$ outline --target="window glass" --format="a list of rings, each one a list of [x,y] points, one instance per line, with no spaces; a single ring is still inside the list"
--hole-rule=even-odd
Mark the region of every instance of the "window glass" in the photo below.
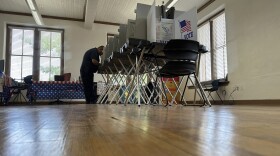
[[[21,62],[22,64],[21,56],[11,56],[11,71],[12,71],[10,76],[15,79],[18,80],[22,79],[21,78]]]
[[[213,46],[214,52],[214,57],[215,79],[218,79],[225,78],[227,73],[227,63],[226,44],[226,31],[225,18],[225,14],[223,13],[213,20],[213,42],[214,48]]]
[[[23,55],[33,55],[34,49],[33,51],[34,47],[33,49],[34,41],[34,30],[24,30],[23,45]]]
[[[223,13],[214,18],[214,19],[207,21],[205,24],[198,28],[198,41],[205,46],[209,52],[206,53],[201,55],[201,59],[200,63],[199,74],[200,81],[207,81],[217,79],[225,78],[227,74],[228,71],[227,66],[227,62],[226,31],[225,14]]]
[[[211,54],[210,37],[210,25],[211,24],[207,23],[206,24],[199,28],[198,31],[198,40],[200,43],[200,44],[204,45],[209,52],[206,53],[201,55],[199,74],[200,81],[206,81],[211,80]]]
[[[17,81],[21,82],[25,76],[30,75],[32,74],[33,64],[33,57],[34,49],[33,51],[34,41],[34,30],[22,29],[14,28],[16,29],[11,29],[12,36],[11,41],[11,48],[10,46],[11,51],[11,55],[9,55],[11,59],[10,72],[10,76]]]
[[[23,30],[21,29],[13,29],[12,32],[12,46],[11,51],[12,55],[22,55],[22,51],[23,35]]]
[[[41,56],[45,56],[43,57],[41,57],[40,64],[40,80],[45,80],[43,81],[50,80],[54,80],[54,75],[60,75],[61,71],[60,64],[61,66],[61,32],[41,31],[41,48],[40,52]]]
[[[54,57],[60,57],[61,55],[61,33],[56,32],[52,32],[51,35],[52,35],[51,40],[51,56]]]
[[[40,55],[43,56],[50,56],[51,40],[51,32],[41,31],[41,37],[40,44],[41,42],[40,47]]]
[[[28,76],[28,75],[32,75],[33,67],[33,57],[31,56],[23,56],[22,59],[22,78]]]
[[[49,81],[50,79],[50,75],[51,71],[50,66],[50,58],[48,57],[41,57],[40,60],[40,80],[43,81]]]

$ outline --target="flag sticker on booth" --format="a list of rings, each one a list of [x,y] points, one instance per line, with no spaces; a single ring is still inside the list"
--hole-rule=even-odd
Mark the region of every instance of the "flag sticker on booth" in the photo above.
[[[198,40],[197,39],[197,10],[198,9],[194,8],[190,10],[189,11],[182,14],[176,18],[174,20],[174,38],[177,39]]]
[[[191,30],[191,22],[187,20],[184,20],[180,22],[179,21],[181,29],[181,33],[188,32],[192,31]]]
[[[180,30],[182,35],[181,35],[184,39],[188,39],[193,38],[194,34],[192,30],[191,21],[187,20],[182,20],[180,21],[179,19],[178,23],[179,21]]]

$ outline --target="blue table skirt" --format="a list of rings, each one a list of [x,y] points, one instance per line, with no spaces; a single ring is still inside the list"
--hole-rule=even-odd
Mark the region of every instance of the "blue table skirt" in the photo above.
[[[36,100],[46,100],[51,99],[49,100],[56,99],[83,99],[85,98],[83,90],[83,84],[79,83],[80,82],[64,81],[61,82],[57,81],[40,81],[36,82],[33,82],[31,86],[29,87],[27,95],[29,101]]]
[[[3,101],[2,100],[3,104],[7,104],[9,101],[11,97],[11,95],[10,88],[6,86],[3,86],[3,92],[0,92],[0,97],[1,97]]]

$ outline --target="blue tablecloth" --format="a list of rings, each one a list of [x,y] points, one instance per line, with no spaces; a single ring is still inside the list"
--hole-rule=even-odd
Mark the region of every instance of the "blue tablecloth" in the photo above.
[[[44,100],[49,99],[84,99],[83,84],[79,83],[81,82],[71,81],[34,81],[29,88],[28,91],[27,98],[28,96],[29,101],[40,99]]]
[[[0,92],[0,97],[2,98],[1,101],[2,102],[4,103],[2,104],[7,104],[9,101],[11,97],[11,95],[10,88],[6,86],[3,86],[3,92]]]

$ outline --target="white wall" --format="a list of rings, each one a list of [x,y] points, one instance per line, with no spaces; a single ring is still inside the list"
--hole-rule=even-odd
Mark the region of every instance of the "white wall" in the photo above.
[[[271,1],[257,0],[217,0],[197,15],[200,22],[207,15],[212,13],[224,7],[225,7],[226,24],[227,34],[228,66],[229,75],[228,76],[230,82],[228,86],[221,89],[226,91],[226,99],[229,99],[229,95],[235,86],[239,86],[239,91],[234,92],[232,95],[235,100],[253,100],[276,99],[280,99],[279,89],[280,85],[280,54],[279,50],[280,36],[280,9],[279,11],[280,1],[275,0]],[[187,97],[192,97],[193,95],[193,90],[188,92]],[[192,98],[187,99],[192,100]]]
[[[64,51],[64,73],[70,72],[72,74],[71,78],[78,78],[80,74],[79,73],[80,67],[82,60],[83,55],[85,52],[87,50],[94,47],[98,47],[100,45],[106,45],[107,39],[107,33],[117,33],[119,27],[115,26],[96,24],[93,25],[93,29],[91,30],[84,28],[84,23],[80,22],[68,21],[64,20],[46,19],[44,18],[45,27],[62,28],[65,30]],[[5,58],[6,28],[6,24],[13,24],[32,25],[36,25],[32,17],[14,15],[0,14],[0,58]],[[100,74],[95,74],[95,81],[104,81]]]
[[[228,56],[229,70],[229,79],[231,82],[229,87],[236,85],[240,86],[240,91],[235,96],[239,99],[280,99],[279,89],[280,83],[280,60],[279,46],[280,40],[280,9],[279,11],[280,1],[275,0],[271,1],[255,0],[226,0],[226,11],[227,33]]]

